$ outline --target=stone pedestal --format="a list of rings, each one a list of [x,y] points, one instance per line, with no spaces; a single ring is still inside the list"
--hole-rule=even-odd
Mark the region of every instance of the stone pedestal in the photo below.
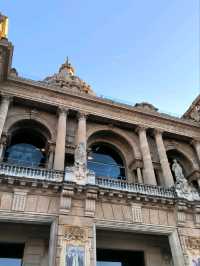
[[[163,144],[162,132],[158,130],[156,130],[154,131],[156,143],[157,144],[157,148],[161,165],[165,184],[168,188],[169,187],[175,184],[174,183],[174,182],[171,170],[169,164],[165,148],[164,143]]]
[[[66,131],[66,124],[67,114],[67,110],[63,109],[64,108],[59,108],[59,114],[57,130],[57,135],[55,152],[54,165],[54,169],[63,171],[65,166],[65,149]]]
[[[138,127],[137,131],[138,131],[140,143],[140,147],[142,155],[144,167],[144,181],[146,184],[157,185],[157,184],[154,171],[153,165],[151,157],[149,146],[147,139],[146,132],[146,128],[141,126],[142,127]]]

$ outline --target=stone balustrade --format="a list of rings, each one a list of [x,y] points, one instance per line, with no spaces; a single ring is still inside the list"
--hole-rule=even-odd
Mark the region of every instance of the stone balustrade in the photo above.
[[[62,182],[64,177],[64,172],[62,171],[51,170],[39,168],[34,168],[21,166],[12,164],[4,163],[0,163],[0,175],[2,175],[14,177],[20,177],[36,179],[41,180],[58,182]]]
[[[97,177],[99,178],[96,178],[96,185],[100,187],[105,188],[113,189],[127,192],[132,193],[136,193],[144,195],[161,197],[165,198],[169,198],[171,199],[175,198],[175,189],[173,188],[168,188],[152,185],[142,184],[132,183],[128,183],[124,181],[119,180],[111,179],[101,177]]]

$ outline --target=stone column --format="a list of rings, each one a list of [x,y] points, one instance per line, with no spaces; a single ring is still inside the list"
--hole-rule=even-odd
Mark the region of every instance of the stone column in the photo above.
[[[137,173],[138,183],[143,183],[142,172],[141,173],[141,168],[137,167],[136,171],[137,169]]]
[[[6,119],[8,112],[9,106],[11,101],[11,97],[9,96],[3,95],[1,100],[0,107],[0,139],[3,131],[3,130]]]
[[[87,146],[86,125],[87,114],[83,113],[79,113],[78,116],[78,121],[77,138],[77,145],[78,147],[81,143],[83,146],[84,150],[84,154],[87,155],[87,150],[86,152]],[[85,163],[87,163],[87,159],[85,155]]]
[[[144,168],[144,183],[153,185],[157,185],[152,161],[150,152],[149,145],[147,139],[146,132],[146,128],[142,126],[139,126],[137,130],[139,135],[140,147],[142,155]]]
[[[7,142],[7,135],[2,134],[0,142],[0,161],[3,161],[6,148]]]
[[[199,164],[200,162],[200,140],[192,140],[191,143],[193,146],[196,152],[198,158]]]
[[[185,266],[184,258],[183,254],[182,249],[179,238],[178,233],[179,232],[175,231],[169,235],[169,242],[172,254],[172,255],[174,266]]]
[[[50,266],[54,266],[58,264],[56,264],[56,260],[57,244],[56,246],[57,240],[58,224],[59,223],[55,220],[53,220],[50,229],[50,233],[49,248],[48,265]]]
[[[49,149],[48,164],[47,162],[48,169],[52,169],[53,167],[53,165],[54,161],[53,163],[54,157],[54,155],[55,147],[53,143],[49,143]]]
[[[156,140],[157,148],[161,165],[165,184],[168,188],[169,187],[175,184],[174,183],[174,182],[172,174],[168,160],[164,144],[162,136],[162,131],[158,130],[154,130],[155,140]]]
[[[59,115],[57,129],[57,133],[56,144],[54,162],[54,169],[63,171],[65,166],[65,150],[66,132],[66,126],[67,112],[68,111],[63,108],[59,108]]]

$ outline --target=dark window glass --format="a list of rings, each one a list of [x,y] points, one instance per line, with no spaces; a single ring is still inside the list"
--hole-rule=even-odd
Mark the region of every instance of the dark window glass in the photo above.
[[[0,243],[0,266],[20,266],[22,265],[22,261],[24,249],[24,244],[20,243]]]
[[[6,161],[10,163],[14,163],[29,167],[36,167],[40,166],[43,162],[44,157],[40,149],[35,146],[31,144],[21,143],[10,146],[6,151]]]
[[[121,158],[117,152],[111,147],[107,145],[103,144],[97,144],[92,146],[91,151],[88,157],[88,167],[89,169],[94,171],[97,177],[98,176],[107,177],[119,179],[125,179],[125,171],[122,159]]]
[[[97,249],[97,266],[144,266],[144,253],[139,251],[114,250],[102,249]]]

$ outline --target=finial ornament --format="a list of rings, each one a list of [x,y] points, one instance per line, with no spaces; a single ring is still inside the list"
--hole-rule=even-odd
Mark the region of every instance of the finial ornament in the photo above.
[[[7,38],[8,34],[8,17],[7,17],[0,13],[0,40],[4,38]]]
[[[59,72],[63,71],[62,70],[66,71],[68,75],[73,76],[74,76],[75,72],[75,69],[74,69],[69,61],[68,56],[64,64],[61,65]]]

